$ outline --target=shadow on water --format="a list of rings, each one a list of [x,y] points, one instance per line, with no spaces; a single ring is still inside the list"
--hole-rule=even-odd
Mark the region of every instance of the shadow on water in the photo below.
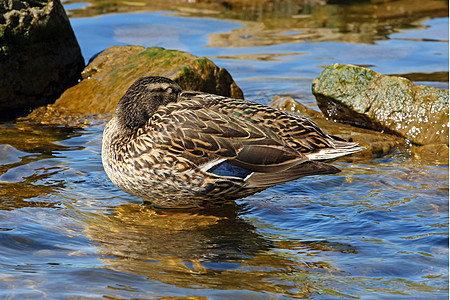
[[[229,289],[279,293],[297,297],[305,297],[311,293],[326,289],[314,280],[308,280],[309,274],[317,275],[321,273],[331,274],[340,272],[332,262],[318,259],[317,254],[333,251],[348,255],[355,255],[358,251],[350,245],[338,243],[330,243],[325,240],[319,241],[292,242],[274,241],[261,235],[255,227],[239,216],[246,211],[245,205],[230,204],[212,210],[193,212],[157,212],[142,205],[126,204],[111,210],[100,219],[93,219],[87,226],[87,235],[91,240],[99,245],[99,252],[108,269],[121,272],[126,272],[144,276],[151,280],[183,288],[206,289]],[[293,284],[292,276],[304,278],[297,284]]]

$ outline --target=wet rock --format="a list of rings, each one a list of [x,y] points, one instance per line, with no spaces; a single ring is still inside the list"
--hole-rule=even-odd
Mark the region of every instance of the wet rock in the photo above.
[[[412,146],[409,150],[411,154],[415,159],[420,160],[424,164],[447,165],[448,167],[449,161],[449,146],[446,144],[429,144],[421,146]]]
[[[310,118],[313,121],[328,134],[339,137],[348,141],[355,141],[366,148],[366,150],[353,154],[352,157],[380,157],[396,151],[405,149],[406,145],[406,141],[402,138],[394,135],[386,134],[372,130],[353,126],[348,124],[338,123],[332,120],[328,120],[319,112],[306,107],[292,98],[276,96],[270,104],[271,106],[281,110],[289,111],[293,113],[299,113]]]
[[[82,72],[83,79],[80,83],[64,92],[54,104],[39,108],[33,112],[25,119],[42,123],[47,123],[73,125],[79,125],[85,122],[88,116],[113,113],[120,99],[132,83],[137,79],[144,76],[155,75],[163,76],[173,79],[185,90],[197,90],[237,98],[243,98],[243,93],[226,70],[217,66],[208,59],[203,57],[199,58],[186,52],[167,50],[158,47],[146,48],[139,46],[113,46],[100,53]]]
[[[401,77],[383,75],[369,69],[356,66],[335,64],[326,68],[319,77],[314,80],[312,89],[320,109],[328,118],[402,136],[417,144],[448,144],[449,100],[449,92],[431,87],[415,85],[410,81]]]
[[[8,1],[0,1],[0,119],[11,119],[22,113],[28,112],[32,108],[54,102],[67,88],[76,84],[81,76],[81,72],[84,67],[84,60],[66,14],[59,0],[36,0],[32,1],[18,0],[10,0]]]
[[[285,96],[275,96],[271,103],[269,103],[270,106],[280,110],[287,111],[294,113],[299,113],[308,117],[313,118],[325,119],[323,115],[319,112],[315,110],[309,108],[293,99],[293,98]],[[331,121],[330,121],[330,123],[335,123]]]

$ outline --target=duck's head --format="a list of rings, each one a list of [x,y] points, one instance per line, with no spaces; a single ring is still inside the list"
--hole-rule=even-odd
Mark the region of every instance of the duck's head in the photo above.
[[[170,79],[158,76],[152,76],[148,77],[143,77],[135,81],[120,100],[116,109],[116,113],[115,117],[119,127],[126,135],[132,133],[147,122],[147,121],[160,106],[165,105],[171,102],[177,102],[181,94],[182,90],[180,86]]]

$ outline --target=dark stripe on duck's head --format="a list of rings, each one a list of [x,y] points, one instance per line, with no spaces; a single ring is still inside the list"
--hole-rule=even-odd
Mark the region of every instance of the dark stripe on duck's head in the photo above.
[[[141,77],[133,83],[119,102],[116,111],[116,116],[119,127],[123,132],[125,134],[131,134],[147,122],[147,121],[160,106],[164,106],[171,102],[177,102],[181,94],[182,90],[180,86],[170,79],[158,76]]]

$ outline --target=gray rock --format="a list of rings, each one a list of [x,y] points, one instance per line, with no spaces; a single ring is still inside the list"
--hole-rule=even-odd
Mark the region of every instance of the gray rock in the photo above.
[[[395,76],[386,76],[366,68],[350,65],[335,64],[324,69],[320,77],[314,80],[312,90],[317,100],[319,107],[327,117],[335,120],[401,136],[417,144],[448,144],[449,124],[449,92],[431,87],[416,85],[404,78]]]
[[[60,96],[63,91],[77,83],[81,75],[84,65],[84,60],[81,51],[63,7],[59,0],[2,0],[0,4],[0,119],[11,119],[36,107],[53,102]]]

